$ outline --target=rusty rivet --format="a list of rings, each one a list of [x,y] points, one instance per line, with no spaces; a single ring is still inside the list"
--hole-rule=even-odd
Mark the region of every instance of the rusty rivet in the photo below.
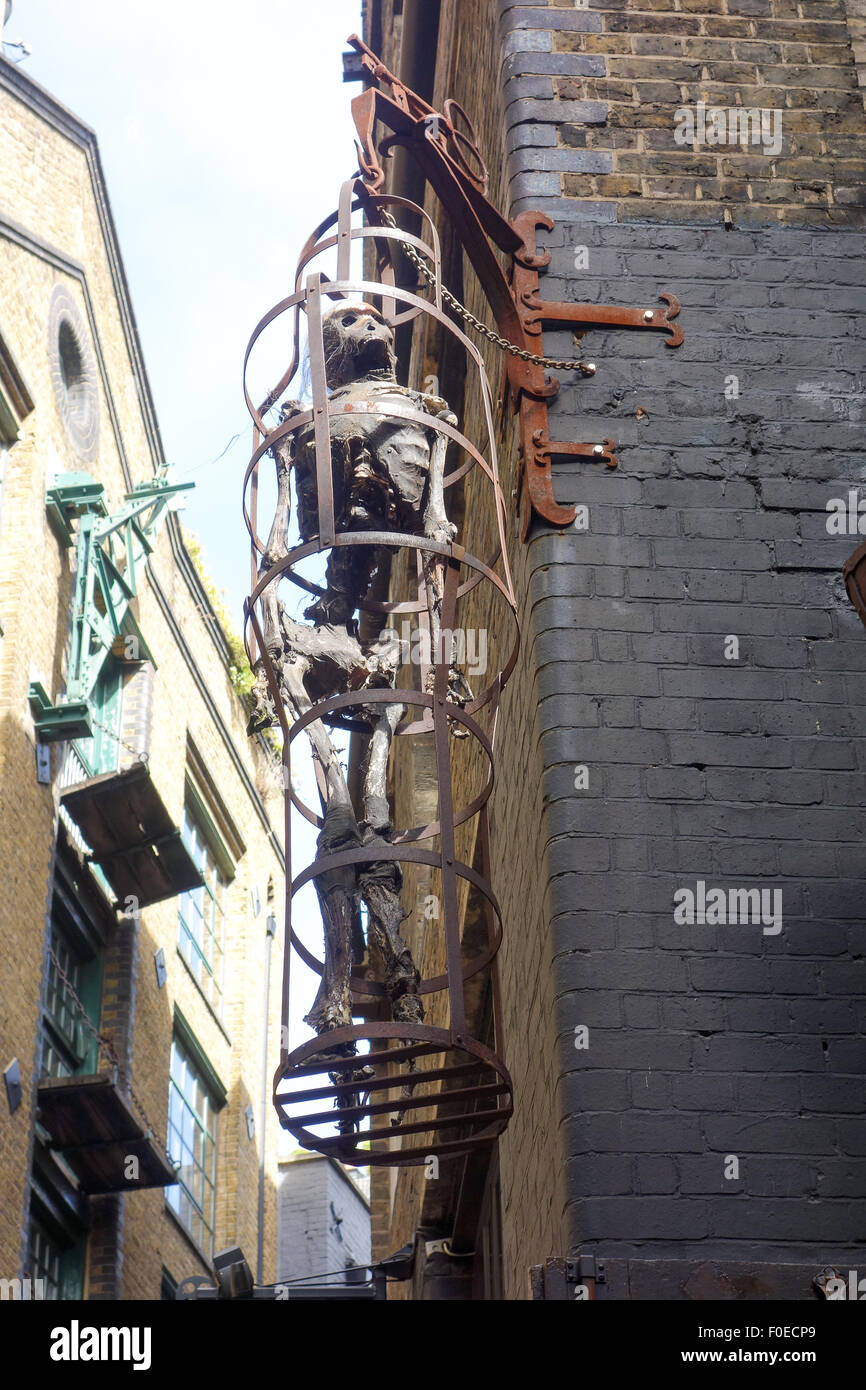
[[[645,321],[649,322],[653,320],[654,314],[652,310],[645,311],[643,316]]]
[[[593,454],[596,456],[602,456],[604,453],[604,448],[602,444],[598,444],[593,447]]]

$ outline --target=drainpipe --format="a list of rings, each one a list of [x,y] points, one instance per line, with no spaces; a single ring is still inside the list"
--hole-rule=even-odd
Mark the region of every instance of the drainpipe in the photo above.
[[[270,980],[271,970],[271,956],[273,941],[276,931],[276,918],[273,911],[269,911],[266,921],[266,960],[264,994],[264,1014],[262,1040],[262,1070],[260,1120],[260,1147],[258,1213],[257,1284],[262,1285],[264,1281],[264,1239],[266,1127],[268,1098],[268,1071],[267,1073]]]

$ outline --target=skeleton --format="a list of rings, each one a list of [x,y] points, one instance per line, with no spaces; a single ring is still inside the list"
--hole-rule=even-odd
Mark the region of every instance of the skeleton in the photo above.
[[[263,636],[285,705],[299,718],[321,699],[346,690],[359,691],[359,707],[352,712],[371,729],[363,777],[363,816],[358,820],[338,756],[321,719],[307,725],[324,817],[316,857],[392,838],[387,792],[387,772],[391,742],[406,707],[399,702],[363,705],[363,689],[395,687],[400,652],[379,640],[361,642],[354,614],[369,591],[385,553],[372,545],[333,547],[328,560],[324,590],[305,612],[313,626],[291,619],[270,584],[263,593]],[[401,531],[449,544],[457,531],[445,512],[443,484],[447,436],[413,422],[361,411],[330,415],[335,526],[338,531]],[[384,859],[322,871],[315,878],[325,937],[324,970],[316,999],[305,1021],[321,1033],[351,1024],[350,968],[363,955],[360,908],[366,906],[369,929],[384,959],[386,993],[394,1021],[421,1022],[425,1013],[418,993],[419,973],[400,934],[402,877],[398,861]],[[371,306],[346,304],[333,310],[322,323],[326,374],[332,405],[408,406],[456,425],[444,399],[401,387],[396,381],[392,331],[380,314]],[[291,468],[295,469],[300,533],[305,542],[317,536],[319,528],[314,427],[310,424],[294,432],[293,443],[274,446],[278,491],[276,511],[260,575],[288,554]],[[440,649],[445,560],[425,550],[421,565],[433,651]],[[256,708],[250,728],[273,723],[273,708],[261,660],[256,669]],[[449,698],[462,704],[472,695],[461,673],[450,668]],[[354,1044],[343,1044],[329,1056],[355,1056]],[[282,406],[285,420],[301,409],[296,402]],[[368,1072],[363,1066],[351,1074],[361,1084]]]
[[[453,539],[457,531],[446,515],[443,484],[447,437],[407,421],[372,414],[350,413],[330,418],[336,519],[341,530],[393,530],[419,534],[445,544]],[[365,304],[335,309],[325,320],[322,333],[332,405],[411,406],[453,425],[458,422],[443,398],[401,387],[396,381],[392,330],[375,308]],[[347,623],[368,590],[383,556],[374,546],[336,548],[329,557],[325,593],[304,614],[316,622]],[[312,424],[298,434],[296,464],[300,531],[305,540],[314,537],[318,528],[314,436]],[[441,630],[444,565],[440,558],[425,551],[422,559],[432,650],[437,651]],[[449,679],[451,698],[462,704],[472,695],[461,674],[452,669]]]

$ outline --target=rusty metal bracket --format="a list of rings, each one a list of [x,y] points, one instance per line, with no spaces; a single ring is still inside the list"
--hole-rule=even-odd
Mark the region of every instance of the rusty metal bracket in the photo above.
[[[612,441],[594,445],[550,442],[547,405],[559,393],[559,380],[545,374],[544,363],[527,359],[526,354],[543,359],[543,323],[570,323],[581,336],[595,327],[663,331],[667,348],[679,347],[685,338],[682,327],[674,321],[681,310],[678,297],[665,291],[659,297],[665,308],[603,305],[542,300],[538,275],[550,264],[551,254],[536,245],[537,228],[553,229],[555,221],[542,211],[525,211],[509,222],[487,198],[488,174],[471,121],[459,104],[447,100],[439,113],[401,81],[356,34],[347,41],[358,56],[357,64],[372,85],[352,101],[361,176],[374,195],[384,185],[385,175],[381,160],[397,144],[410,151],[442,204],[473,267],[493,313],[500,335],[522,356],[509,352],[506,357],[506,393],[520,416],[521,453],[514,495],[521,518],[521,538],[525,541],[534,515],[553,526],[571,525],[576,509],[559,505],[554,497],[552,464],[558,457],[601,459],[611,468],[618,466]],[[511,276],[505,274],[493,246],[511,257]],[[379,120],[393,132],[377,144],[374,131]]]
[[[543,355],[542,332],[543,322],[570,323],[584,332],[594,327],[607,327],[664,331],[670,335],[665,341],[667,347],[677,347],[684,341],[683,327],[671,321],[681,312],[678,297],[666,292],[658,297],[668,306],[664,309],[547,301],[540,297],[539,275],[550,264],[551,254],[536,247],[537,228],[554,229],[554,220],[543,212],[531,210],[518,215],[511,223],[521,239],[521,250],[514,254],[511,286],[526,341],[534,342],[536,354]],[[515,407],[520,412],[521,463],[515,495],[516,508],[521,516],[521,538],[525,541],[534,515],[553,525],[568,526],[576,519],[575,507],[562,507],[555,499],[551,464],[558,458],[580,457],[601,460],[611,469],[618,466],[614,442],[606,438],[602,444],[554,443],[549,440],[548,403],[559,393],[559,381],[536,366],[534,380],[516,394]]]
[[[519,307],[525,332],[530,335],[541,335],[542,321],[571,323],[585,330],[591,327],[613,327],[633,329],[650,329],[666,331],[671,335],[666,341],[666,347],[678,347],[685,340],[682,326],[671,322],[680,312],[680,303],[676,296],[668,293],[659,294],[659,298],[669,306],[664,310],[605,305],[595,305],[579,303],[541,301],[536,290],[522,293]]]
[[[578,457],[604,463],[608,468],[615,469],[618,465],[614,441],[608,437],[596,444],[551,441],[545,428],[539,427],[532,431],[531,442],[520,444],[517,481],[514,495],[516,512],[522,510],[524,486],[532,500],[536,481],[536,470],[543,470],[549,478],[552,461],[559,458]],[[559,521],[551,517],[555,524],[565,525],[574,520],[575,514],[573,509],[568,521]],[[532,414],[528,401],[524,412],[529,418]],[[526,484],[527,472],[532,479],[532,483]],[[549,509],[550,497],[544,500]],[[530,503],[538,510],[534,500]],[[545,409],[541,402],[535,403]],[[560,513],[566,510],[557,508]]]
[[[604,462],[608,468],[616,468],[618,464],[613,439],[606,438],[602,443],[590,444],[570,443],[551,441],[544,429],[533,430],[530,460],[537,467],[547,467],[554,457],[576,456]]]
[[[843,578],[848,596],[862,622],[866,627],[866,542],[863,542],[848,558],[843,567]]]

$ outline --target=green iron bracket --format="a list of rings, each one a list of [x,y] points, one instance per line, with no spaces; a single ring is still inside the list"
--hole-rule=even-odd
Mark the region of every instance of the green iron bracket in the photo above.
[[[86,473],[59,475],[46,496],[47,517],[62,545],[76,544],[76,570],[72,609],[72,633],[65,695],[53,705],[42,686],[35,682],[30,685],[29,700],[39,740],[45,742],[92,736],[91,696],[107,657],[114,650],[130,661],[152,660],[129,605],[136,596],[141,565],[153,551],[157,534],[169,511],[176,509],[178,494],[194,488],[194,483],[170,483],[164,465],[152,479],[138,484],[125,498],[125,507],[109,516],[104,487]],[[77,521],[77,539],[72,533]]]
[[[58,476],[54,485],[47,492],[46,509],[49,522],[61,544],[67,549],[72,545],[74,538],[72,523],[82,515],[91,513],[103,517],[108,515],[105,499],[105,488],[85,472],[77,472]]]
[[[91,714],[89,702],[68,702],[54,707],[40,682],[31,682],[28,698],[35,725],[43,742],[65,739],[91,738],[93,731],[90,720]],[[51,727],[50,737],[45,733]]]

